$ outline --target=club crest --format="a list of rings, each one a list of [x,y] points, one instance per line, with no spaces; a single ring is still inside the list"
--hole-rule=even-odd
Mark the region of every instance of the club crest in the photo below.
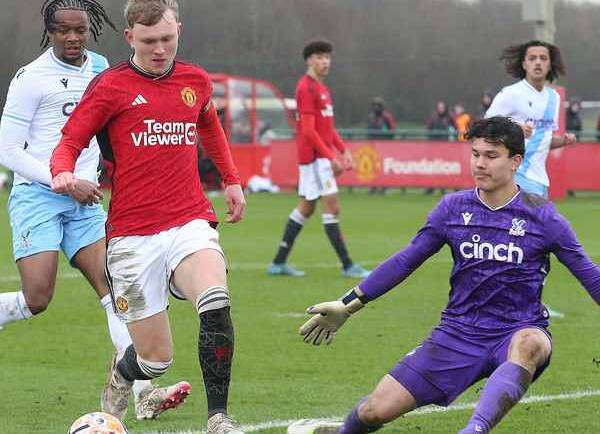
[[[525,230],[524,228],[526,224],[526,221],[521,219],[513,218],[512,221],[512,226],[509,230],[509,234],[515,236],[524,236],[525,234]]]

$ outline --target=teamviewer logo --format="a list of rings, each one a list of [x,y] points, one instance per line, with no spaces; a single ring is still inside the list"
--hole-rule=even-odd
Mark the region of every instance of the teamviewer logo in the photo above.
[[[186,145],[195,145],[197,141],[197,137],[196,124],[194,123],[186,123],[185,126],[185,141]]]

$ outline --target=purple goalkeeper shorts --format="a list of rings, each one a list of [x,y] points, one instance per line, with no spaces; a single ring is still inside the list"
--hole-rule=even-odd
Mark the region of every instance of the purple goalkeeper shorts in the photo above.
[[[508,330],[504,333],[491,336],[482,334],[466,336],[461,330],[443,323],[436,327],[423,343],[404,357],[389,373],[411,393],[416,400],[419,407],[430,404],[447,406],[469,387],[481,379],[489,377],[496,368],[507,360],[508,349],[512,336],[519,330],[525,328],[539,328],[551,339],[549,332],[544,328],[531,325]],[[533,382],[538,378],[551,362],[550,359],[534,373]]]

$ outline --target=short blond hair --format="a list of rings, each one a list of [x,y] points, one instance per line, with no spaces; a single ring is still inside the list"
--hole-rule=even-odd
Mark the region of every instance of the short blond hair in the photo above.
[[[167,10],[172,10],[177,20],[179,19],[179,6],[176,0],[128,0],[124,10],[125,19],[129,28],[132,28],[137,23],[147,26],[152,26],[159,22]]]

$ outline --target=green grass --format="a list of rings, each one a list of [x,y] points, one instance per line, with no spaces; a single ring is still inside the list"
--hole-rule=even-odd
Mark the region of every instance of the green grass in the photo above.
[[[265,273],[296,197],[288,193],[274,196],[249,195],[247,217],[239,226],[221,225],[221,241],[231,263],[229,282],[233,299],[233,314],[236,327],[236,351],[230,403],[231,412],[242,424],[320,416],[344,416],[360,397],[365,396],[391,367],[426,336],[438,318],[447,298],[450,257],[448,250],[441,251],[398,288],[351,319],[329,347],[306,346],[296,333],[304,318],[297,316],[310,304],[335,298],[355,282],[341,277],[336,258],[325,237],[318,215],[309,222],[298,240],[290,261],[309,272],[305,279],[269,278]],[[111,349],[102,309],[89,285],[62,261],[54,300],[48,311],[34,320],[8,325],[0,334],[0,434],[64,433],[75,418],[84,413],[97,410]],[[564,267],[555,261],[545,294],[545,301],[568,316],[553,323],[554,351],[551,367],[530,390],[530,395],[550,395],[600,388],[600,369],[592,360],[600,357],[600,323],[597,306]],[[423,196],[417,192],[372,197],[361,191],[342,195],[342,225],[353,259],[370,267],[402,247],[409,241],[439,197]],[[170,314],[175,342],[175,363],[160,383],[166,384],[186,378],[195,388],[186,405],[177,412],[166,412],[158,421],[140,422],[127,418],[131,433],[197,431],[205,427],[206,410],[203,387],[196,356],[197,320],[189,303],[172,301]],[[600,433],[600,396],[574,400],[518,405],[497,429],[496,433]],[[581,195],[558,205],[570,220],[582,243],[596,261],[600,263],[600,240],[597,230],[600,213],[600,196]],[[465,423],[471,413],[467,410],[405,417],[385,427],[384,433],[456,433]],[[18,288],[17,271],[13,263],[5,193],[0,194],[0,292]],[[477,384],[458,399],[459,404],[477,400]],[[222,197],[212,200],[222,213]],[[263,432],[284,433],[284,427]]]

